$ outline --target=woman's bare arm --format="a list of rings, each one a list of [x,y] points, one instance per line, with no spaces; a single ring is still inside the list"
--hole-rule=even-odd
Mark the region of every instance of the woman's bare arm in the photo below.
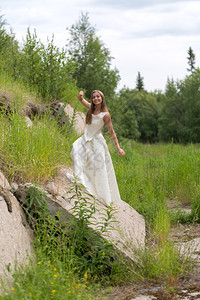
[[[81,103],[87,108],[90,109],[91,105],[88,101],[85,100],[83,96],[84,96],[83,90],[82,92],[81,90],[78,94],[78,98]]]
[[[125,154],[124,150],[120,148],[117,137],[113,128],[112,122],[111,121],[111,117],[109,113],[107,113],[104,117],[103,119],[107,127],[111,137],[117,149],[119,156],[120,154],[123,158],[125,155]]]

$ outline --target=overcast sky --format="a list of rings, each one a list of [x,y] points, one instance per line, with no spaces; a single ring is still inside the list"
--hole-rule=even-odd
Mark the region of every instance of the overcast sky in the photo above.
[[[196,56],[196,67],[200,65],[200,0],[130,0],[17,0],[0,0],[0,15],[3,15],[9,25],[13,29],[17,39],[21,42],[25,38],[28,26],[32,31],[35,28],[40,39],[45,42],[48,37],[55,35],[55,44],[60,47],[64,47],[67,43],[68,31],[65,29],[70,27],[78,21],[81,13],[88,13],[90,22],[96,29],[97,34],[109,50],[114,58],[111,64],[119,70],[121,78],[118,88],[125,86],[131,88],[135,88],[137,74],[139,71],[144,80],[145,88],[149,91],[160,90],[164,91],[168,77],[176,79],[183,79],[188,74],[187,51],[191,46]]]

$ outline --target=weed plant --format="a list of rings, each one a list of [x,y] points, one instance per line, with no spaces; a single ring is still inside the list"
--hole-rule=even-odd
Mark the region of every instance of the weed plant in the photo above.
[[[193,194],[191,206],[192,210],[191,215],[193,223],[194,222],[199,222],[200,224],[200,186],[197,186],[195,190],[194,188]]]
[[[105,212],[97,212],[102,216],[100,221],[97,221],[94,214],[97,210],[96,208],[95,199],[88,194],[82,195],[83,191],[81,186],[75,183],[75,192],[71,198],[70,197],[71,202],[74,198],[74,206],[72,210],[74,216],[71,221],[71,225],[69,244],[70,248],[72,247],[77,258],[79,266],[79,272],[84,273],[89,272],[90,276],[101,281],[101,278],[106,278],[110,282],[116,271],[116,266],[120,264],[119,258],[113,249],[113,245],[103,238],[102,234],[110,230],[112,227],[114,211],[112,206],[105,209]],[[95,227],[91,227],[92,224]]]

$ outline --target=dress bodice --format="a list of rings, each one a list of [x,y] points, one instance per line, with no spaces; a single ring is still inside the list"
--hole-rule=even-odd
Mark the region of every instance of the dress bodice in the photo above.
[[[97,115],[92,114],[92,119],[91,124],[86,124],[84,136],[85,136],[86,141],[89,141],[93,139],[95,135],[96,135],[100,134],[102,129],[104,125],[103,117],[104,117],[107,112],[102,112]]]

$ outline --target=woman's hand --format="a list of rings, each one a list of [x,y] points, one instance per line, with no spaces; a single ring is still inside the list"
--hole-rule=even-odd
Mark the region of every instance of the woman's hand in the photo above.
[[[119,148],[118,151],[119,156],[120,156],[124,157],[125,155],[125,153],[123,149]]]
[[[83,98],[84,94],[83,91],[81,91],[78,93],[78,97],[79,101],[81,101],[85,98]]]

